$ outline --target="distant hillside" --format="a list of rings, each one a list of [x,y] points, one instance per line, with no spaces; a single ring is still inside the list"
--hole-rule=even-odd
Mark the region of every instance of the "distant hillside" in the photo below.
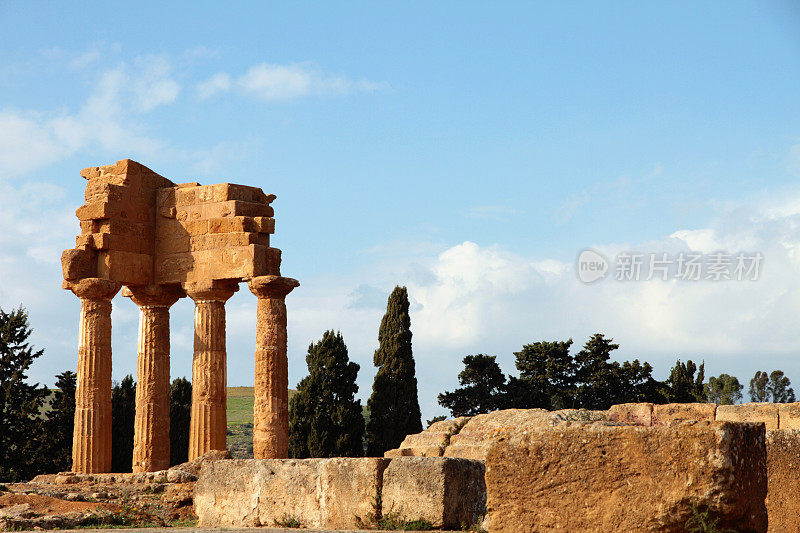
[[[253,424],[254,391],[254,387],[228,387],[227,392],[227,423],[228,427],[248,423]],[[298,392],[289,388],[289,398],[291,399]]]

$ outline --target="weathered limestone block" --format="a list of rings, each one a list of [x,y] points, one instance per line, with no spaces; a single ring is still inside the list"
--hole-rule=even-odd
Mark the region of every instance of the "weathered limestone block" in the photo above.
[[[653,410],[654,406],[650,403],[627,403],[625,404],[619,404],[611,406],[607,413],[608,420],[628,424],[646,426],[652,426]]]
[[[74,473],[110,472],[111,467],[111,372],[112,368],[111,337],[111,300],[120,288],[119,284],[104,279],[88,278],[68,286],[81,301],[81,314],[80,319],[75,416],[72,455]]]
[[[713,403],[672,403],[668,404],[654,405],[653,411],[652,422],[653,426],[660,425],[671,425],[687,421],[704,421],[711,422],[715,420],[715,416],[717,405]]]
[[[248,284],[251,291],[258,298],[257,311],[254,390],[254,419],[253,446],[255,458],[288,458],[289,421],[288,416],[288,370],[287,347],[287,320],[285,298],[300,283],[296,280],[278,276],[263,276],[251,279]]]
[[[128,285],[148,285],[153,278],[153,256],[134,252],[114,250],[103,250],[98,253],[98,276]]]
[[[439,457],[443,455],[445,448],[449,445],[451,437],[459,432],[470,418],[468,417],[461,417],[453,419],[440,421],[436,422],[421,433],[406,436],[403,441],[397,449],[386,451],[384,457],[403,457],[407,456],[428,457]]]
[[[423,519],[432,523],[435,528],[457,529],[478,523],[485,513],[486,497],[486,487],[484,479],[485,468],[482,461],[457,458],[431,457],[403,457],[392,459],[384,473],[382,495],[382,515],[396,514],[400,519],[409,521]]]
[[[800,531],[800,500],[797,496],[797,491],[800,484],[800,430],[778,430],[767,432],[766,437],[768,490],[766,501],[766,505],[769,521],[769,532],[779,533],[793,531]]]
[[[770,403],[745,403],[747,404],[729,405],[720,405],[716,407],[715,420],[720,421],[745,422],[760,422],[765,424],[767,430],[774,430],[779,428],[779,411],[778,404]]]
[[[263,459],[219,461],[203,465],[195,489],[195,510],[201,527],[223,527],[274,526],[279,521],[292,517],[306,527],[345,529],[357,527],[356,517],[366,518],[373,513],[383,474],[389,460],[380,458],[334,458],[330,459]]]
[[[800,429],[800,402],[793,402],[795,403],[778,404],[779,418],[779,429],[785,429],[789,430]]]
[[[190,427],[189,459],[192,460],[212,450],[226,450],[227,359],[226,344],[225,302],[239,289],[236,283],[204,284],[187,284],[184,288],[189,297],[195,301],[195,327],[193,369],[192,407]]]
[[[551,427],[564,423],[557,412],[551,412],[544,409],[507,409],[474,416],[463,427],[459,432],[451,436],[450,443],[444,450],[444,457],[457,457],[484,460],[488,447],[495,439],[536,428]]]
[[[767,515],[764,500],[767,491],[765,431],[762,424],[719,422],[695,422],[671,426],[652,427],[608,425],[604,423],[569,424],[547,429],[534,429],[494,443],[488,452],[486,461],[487,507],[490,532],[576,531],[595,532],[684,532],[693,504],[702,510],[708,509],[720,518],[720,529],[733,528],[738,531],[764,532],[767,528]]]
[[[64,279],[68,281],[75,281],[87,278],[93,278],[97,276],[97,254],[94,250],[78,248],[66,250],[62,253],[62,269]]]
[[[246,246],[229,246],[208,250],[202,250],[185,253],[175,253],[159,256],[156,266],[155,279],[158,284],[191,283],[212,280],[243,279],[267,275],[280,275],[280,250],[257,244],[251,244]]]

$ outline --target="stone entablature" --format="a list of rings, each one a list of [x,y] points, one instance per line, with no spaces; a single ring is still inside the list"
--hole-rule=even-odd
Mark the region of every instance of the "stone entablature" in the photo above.
[[[63,286],[81,299],[81,312],[75,430],[73,444],[73,471],[82,473],[109,472],[111,464],[111,300],[124,285],[123,293],[141,308],[137,372],[138,376],[133,472],[157,471],[169,466],[169,308],[181,297],[188,296],[195,301],[195,337],[193,367],[193,400],[190,439],[190,461],[210,451],[225,449],[226,366],[225,325],[225,303],[244,281],[259,299],[258,310],[255,392],[256,458],[287,458],[288,416],[285,296],[300,283],[280,275],[280,250],[269,246],[274,227],[274,211],[270,204],[276,196],[265,194],[260,188],[226,183],[202,186],[198,183],[176,184],[136,162],[122,159],[114,165],[86,168],[80,173],[87,181],[84,204],[76,212],[81,228],[75,247],[62,253]]]

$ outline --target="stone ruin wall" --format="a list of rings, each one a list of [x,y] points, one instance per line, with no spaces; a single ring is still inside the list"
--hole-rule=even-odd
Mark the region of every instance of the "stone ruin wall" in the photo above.
[[[741,461],[742,454],[751,456],[755,462],[759,453],[765,454],[765,472],[754,472],[751,465],[708,480],[709,494],[740,493],[742,488],[714,485],[719,481],[744,483],[752,503],[760,497],[751,489],[763,476],[767,486],[765,504],[768,520],[756,520],[760,525],[752,530],[780,533],[800,530],[800,501],[795,497],[800,481],[800,402],[786,404],[754,403],[723,405],[707,403],[668,404],[634,403],[615,405],[606,411],[576,410],[512,409],[436,422],[421,433],[407,436],[399,448],[386,453],[386,457],[457,457],[487,461],[487,489],[490,495],[489,514],[498,513],[504,516],[522,516],[501,506],[501,501],[512,501],[518,495],[520,508],[541,507],[566,520],[592,516],[598,531],[606,531],[594,508],[582,511],[568,505],[567,501],[594,501],[599,510],[617,508],[619,502],[598,499],[595,493],[608,488],[594,482],[606,474],[611,479],[622,469],[638,473],[630,479],[643,483],[652,474],[651,486],[638,486],[637,491],[652,495],[625,509],[643,508],[642,516],[652,516],[664,512],[665,488],[673,482],[669,475],[693,477],[695,483],[708,474],[705,457],[730,457],[730,461]],[[562,456],[564,465],[547,475],[556,476],[566,468],[569,474],[564,481],[587,476],[583,485],[570,494],[554,495],[548,487],[531,482],[554,464],[546,453]],[[737,436],[722,450],[702,441],[700,437],[706,430],[718,434],[733,431]],[[502,527],[497,523],[490,531],[525,531],[524,519],[512,520]],[[763,423],[761,432],[735,430],[740,425],[754,427]],[[652,448],[646,454],[636,452],[636,441]],[[689,495],[674,487],[676,501]],[[603,519],[613,520],[613,511],[608,511]],[[680,470],[673,467],[675,461],[682,461]],[[665,431],[671,435],[666,441],[661,433]],[[623,530],[637,531],[617,525]]]
[[[140,309],[133,472],[157,471],[169,465],[169,307],[186,295],[195,301],[195,326],[192,407],[189,456],[192,460],[211,450],[224,450],[226,429],[226,376],[225,303],[244,281],[257,298],[254,430],[254,452],[257,457],[286,457],[288,453],[287,341],[285,296],[300,284],[296,280],[280,276],[281,251],[269,245],[275,226],[272,194],[265,194],[260,188],[226,183],[202,186],[197,183],[176,184],[135,161],[124,159],[112,165],[85,168],[80,175],[87,180],[84,204],[76,210],[82,233],[76,237],[76,246],[62,253],[63,286],[81,299],[75,426],[73,444],[73,471],[83,473],[108,472],[111,465],[111,301],[121,288]]]
[[[280,275],[280,250],[268,246],[275,227],[274,211],[270,204],[276,196],[266,194],[259,188],[225,183],[202,186],[197,183],[176,184],[134,161],[122,160],[113,165],[86,168],[80,174],[86,179],[85,204],[76,211],[81,229],[74,250],[67,250],[62,259],[65,282],[76,282],[85,278],[101,278],[127,285],[165,285],[233,279],[239,280],[266,275]]]

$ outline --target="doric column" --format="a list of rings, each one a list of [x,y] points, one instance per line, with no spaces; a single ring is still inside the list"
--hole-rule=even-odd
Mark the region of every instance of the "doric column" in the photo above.
[[[238,284],[232,283],[185,284],[184,288],[189,297],[195,301],[195,324],[192,403],[190,429],[189,460],[193,460],[211,450],[226,450],[226,421],[227,381],[225,303],[238,289]]]
[[[289,421],[288,416],[288,380],[286,295],[299,285],[298,280],[277,276],[262,276],[251,279],[248,284],[252,293],[258,297],[257,313],[255,364],[254,430],[253,435],[254,458],[288,458]]]
[[[118,283],[98,278],[87,278],[75,283],[68,283],[68,287],[81,301],[75,415],[72,456],[73,460],[73,471],[77,473],[101,473],[111,471],[111,441],[112,437],[111,402],[111,381],[112,359],[111,334],[111,300],[121,287]]]
[[[132,472],[150,472],[169,468],[170,456],[170,319],[169,308],[181,297],[186,294],[178,287],[154,286],[132,286],[123,290],[123,296],[130,297],[140,308],[137,369],[136,404]]]

